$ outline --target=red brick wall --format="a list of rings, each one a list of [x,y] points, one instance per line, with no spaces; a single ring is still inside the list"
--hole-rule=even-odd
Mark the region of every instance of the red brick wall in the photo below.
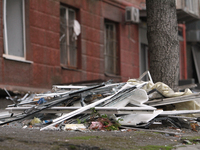
[[[122,81],[126,81],[130,78],[138,78],[139,76],[139,31],[138,24],[125,24],[124,15],[125,17],[125,6],[121,5],[120,9],[119,7],[112,6],[111,4],[106,3],[104,4],[103,13],[103,17],[119,23],[120,25],[119,34],[120,34],[119,38],[120,36],[120,68],[121,72],[120,73]]]
[[[121,27],[121,64],[121,73],[123,80],[124,81],[125,81],[130,78],[138,78],[139,76],[139,41],[138,36],[139,38],[138,26],[136,25],[125,25]]]
[[[3,2],[4,1],[0,0],[0,37],[0,56],[1,54],[0,61],[0,85],[13,85],[18,86],[16,85],[23,86],[28,86],[30,85],[31,65],[29,64],[23,63],[16,61],[8,60],[2,57],[2,56],[4,52],[3,35]]]
[[[138,25],[136,24],[126,25],[124,20],[125,10],[125,5],[118,2],[107,0],[100,1],[96,0],[59,0],[61,1],[55,0],[26,0],[26,30],[27,50],[26,59],[34,62],[32,64],[21,62],[6,60],[0,57],[0,67],[2,74],[0,72],[0,84],[15,85],[28,87],[51,88],[52,84],[60,84],[84,81],[89,80],[104,80],[113,79],[116,81],[126,81],[130,78],[139,78],[139,56]],[[59,15],[60,2],[65,5],[71,7],[78,9],[78,20],[81,25],[81,31],[79,45],[80,57],[80,67],[76,70],[63,69],[60,65],[60,47],[59,49],[60,24]],[[119,41],[120,59],[120,73],[121,77],[117,77],[105,76],[104,71],[104,21],[106,18],[119,24]],[[2,33],[0,33],[0,51],[1,55],[3,50]],[[0,8],[2,8],[2,0],[0,0]],[[2,13],[1,11],[0,18],[2,20]],[[2,21],[1,22],[0,30],[2,28]]]
[[[60,5],[58,1],[50,0],[30,0],[30,12],[29,17],[30,27],[30,45],[32,53],[32,61],[34,62],[32,70],[32,86],[37,86],[39,85],[44,87],[48,87],[52,84],[54,83],[53,78],[56,76],[55,67],[59,67],[60,63],[59,62],[60,57],[59,48],[59,9]],[[61,83],[62,80],[63,79],[59,79]],[[61,74],[60,77],[61,78]]]
[[[146,8],[146,0],[124,0],[135,5],[141,8]]]
[[[84,80],[93,80],[104,79],[104,57],[103,40],[104,42],[103,35],[104,37],[103,33],[104,23],[103,25],[104,20],[102,16],[102,10],[101,1],[95,1],[90,0],[86,1],[82,1],[83,8],[82,6],[81,11],[81,25],[82,31],[81,35],[82,41],[81,39],[82,45],[82,67],[84,75],[82,78]]]

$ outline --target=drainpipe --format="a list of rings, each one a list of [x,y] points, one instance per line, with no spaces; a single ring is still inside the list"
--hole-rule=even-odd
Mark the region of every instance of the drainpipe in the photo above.
[[[185,24],[178,24],[180,25],[178,26],[182,28],[183,38],[183,48],[182,52],[183,58],[183,78],[186,79],[187,79],[187,61],[186,46],[186,28]]]

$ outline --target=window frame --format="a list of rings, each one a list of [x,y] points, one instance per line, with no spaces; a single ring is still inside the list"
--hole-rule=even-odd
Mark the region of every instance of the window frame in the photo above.
[[[148,44],[142,43],[140,43],[140,75],[141,75],[145,72],[149,70],[149,55]],[[146,76],[142,78],[146,81],[148,81],[148,77]]]
[[[104,54],[105,62],[104,60],[105,65],[104,63],[105,69],[105,74],[111,76],[119,76],[120,74],[120,63],[119,65],[120,60],[119,43],[119,39],[118,34],[120,34],[116,31],[120,31],[118,29],[118,24],[115,22],[107,20],[105,20],[104,25]],[[107,54],[108,50],[107,49],[107,39],[108,41],[107,36],[106,25],[112,25],[114,29],[115,33],[114,32],[115,36],[114,38],[116,39],[110,39],[108,40],[113,40],[115,43],[113,50],[113,55],[109,56],[111,55]],[[112,72],[109,72],[107,69],[107,63],[109,62],[106,62],[107,58],[105,57],[112,57],[113,59],[113,64],[114,66]]]
[[[7,17],[6,19],[7,11],[7,7],[6,9],[7,4],[7,0],[4,0],[3,3],[3,16],[4,32],[4,52],[3,57],[7,59],[22,61],[30,63],[32,63],[31,61],[27,61],[26,58],[26,37],[25,22],[25,0],[21,0],[22,2],[22,25],[23,35],[22,33],[23,39],[23,51],[22,49],[23,53],[23,57],[13,55],[9,54],[8,43],[8,37],[7,22]]]
[[[185,0],[184,2],[184,6],[186,10],[193,14],[198,15],[199,11],[198,6],[198,0]]]
[[[60,9],[63,8],[65,9],[65,15],[66,23],[65,27],[66,25],[66,31],[65,29],[67,37],[66,38],[66,57],[67,57],[65,61],[66,61],[66,63],[62,63],[61,57],[60,59],[60,63],[63,68],[70,69],[77,69],[79,68],[79,64],[78,62],[79,54],[78,56],[79,50],[78,51],[79,47],[78,44],[79,42],[79,38],[78,36],[76,41],[75,39],[75,47],[74,47],[76,51],[75,54],[75,63],[74,67],[73,64],[70,60],[70,56],[71,52],[70,51],[70,46],[73,44],[70,44],[70,37],[73,35],[69,34],[70,32],[69,15],[69,11],[75,12],[74,13],[74,20],[77,20],[77,13],[78,13],[76,9],[66,6],[62,5],[60,5]],[[62,55],[62,54],[61,45],[60,48],[60,55]],[[61,43],[61,38],[60,40],[60,45]],[[61,14],[60,17],[61,19]],[[62,37],[61,35],[60,38]],[[72,34],[74,34],[73,32]],[[61,34],[61,31],[60,32]]]

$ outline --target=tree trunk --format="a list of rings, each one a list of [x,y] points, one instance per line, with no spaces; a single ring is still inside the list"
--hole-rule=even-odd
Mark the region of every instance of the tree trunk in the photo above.
[[[169,85],[173,90],[176,85],[178,85],[179,73],[179,50],[178,31],[176,11],[176,7],[175,0],[146,0],[147,14],[147,35],[149,51],[150,59],[150,72],[152,76],[154,83],[159,81],[164,83],[168,85]]]

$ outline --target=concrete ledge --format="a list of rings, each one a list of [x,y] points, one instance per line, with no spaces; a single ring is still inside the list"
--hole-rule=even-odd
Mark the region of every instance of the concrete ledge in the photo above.
[[[49,91],[51,91],[50,87],[49,89],[41,88],[28,87],[20,86],[4,85],[1,84],[0,87],[0,97],[3,97],[1,96],[6,95],[7,97],[6,91],[5,93],[4,88],[10,92],[16,94],[24,94],[28,92],[35,93],[41,93]]]

